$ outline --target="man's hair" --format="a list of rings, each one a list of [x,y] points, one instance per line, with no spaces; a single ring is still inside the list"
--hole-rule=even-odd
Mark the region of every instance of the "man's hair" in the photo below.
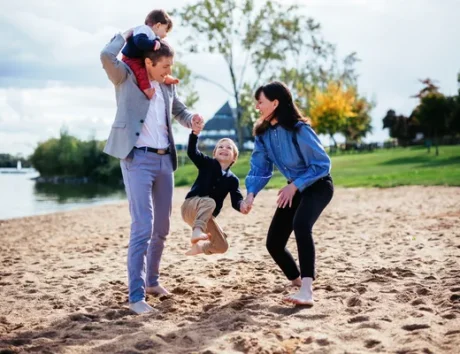
[[[157,51],[152,50],[146,51],[144,54],[144,58],[148,58],[153,62],[151,63],[155,66],[162,57],[166,57],[169,58],[174,57],[175,53],[173,49],[166,41],[162,40],[160,40],[160,47]]]
[[[229,138],[221,138],[217,143],[213,151],[213,156],[215,156],[218,147],[223,141],[227,142],[231,145],[234,156],[234,162],[229,166],[232,166],[237,161],[239,154],[239,150],[237,146],[233,140]]]
[[[154,10],[150,12],[147,16],[145,20],[145,25],[152,26],[158,23],[165,24],[167,25],[167,31],[170,32],[173,26],[173,23],[170,17],[165,10],[160,9],[158,10]]]

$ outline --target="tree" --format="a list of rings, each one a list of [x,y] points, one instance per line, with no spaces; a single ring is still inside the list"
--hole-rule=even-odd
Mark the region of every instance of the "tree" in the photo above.
[[[354,100],[352,111],[353,111],[353,115],[346,118],[344,125],[340,131],[344,136],[347,142],[358,142],[368,134],[372,132],[372,119],[370,115],[370,112],[373,108],[375,104],[363,97],[359,97]]]
[[[323,42],[319,37],[320,26],[315,21],[300,14],[298,5],[284,6],[269,0],[259,8],[255,7],[254,0],[200,0],[196,3],[173,12],[181,18],[182,25],[189,29],[189,35],[183,44],[191,53],[215,53],[220,55],[224,58],[230,77],[232,90],[228,90],[217,82],[204,76],[198,77],[209,82],[216,84],[234,97],[236,108],[238,136],[238,143],[241,149],[243,142],[243,122],[242,89],[247,93],[254,91],[261,81],[271,77],[270,73],[280,71],[282,67],[289,66],[288,61],[302,53],[302,61],[310,61],[314,57],[323,55]],[[246,78],[250,73],[253,77],[252,86]],[[240,68],[238,58],[242,58]]]
[[[459,86],[458,93],[457,95],[449,98],[450,100],[450,104],[452,108],[452,112],[448,118],[447,126],[448,124],[448,130],[453,134],[460,134],[460,72],[459,72],[457,77],[457,81]]]
[[[422,96],[421,101],[414,114],[419,122],[425,137],[434,140],[437,157],[439,154],[439,137],[442,136],[448,132],[448,118],[452,112],[452,108],[450,103],[446,96],[438,92],[433,92]]]
[[[197,92],[192,84],[193,76],[191,70],[184,64],[177,61],[174,65],[174,76],[180,80],[180,84],[177,89],[180,91],[182,97],[184,97],[184,104],[190,108],[193,108],[196,103],[198,102],[199,98],[198,92]]]
[[[396,115],[395,110],[389,110],[386,115],[383,119],[383,129],[388,128],[390,137],[394,138],[398,140],[398,145],[403,146],[407,146],[412,140],[416,138],[416,134],[420,131],[420,127],[419,123],[413,114],[409,117],[402,115]]]
[[[417,98],[421,99],[426,96],[433,93],[438,93],[439,91],[439,87],[434,84],[434,81],[429,78],[425,78],[427,79],[419,79],[419,80],[424,86],[418,93],[412,96],[413,98]]]
[[[356,95],[354,88],[345,87],[341,82],[333,81],[328,84],[325,90],[315,88],[310,96],[309,111],[309,115],[312,121],[312,125],[319,134],[328,134],[334,143],[334,147],[338,147],[334,135],[343,130],[349,120],[357,116],[357,112],[354,112]]]
[[[13,155],[10,154],[0,153],[0,168],[16,168],[17,166],[17,162],[20,161],[23,168],[24,167],[31,167],[31,163],[30,163],[29,159],[24,158],[21,154]]]
[[[450,131],[453,135],[458,134],[460,134],[460,93],[459,95],[451,97],[449,97],[450,102],[448,103],[451,107],[451,113],[448,118],[447,123],[449,133]]]
[[[424,86],[414,97],[419,98],[420,102],[418,106],[414,110],[412,115],[416,118],[426,139],[434,140],[437,157],[439,154],[439,137],[445,135],[449,130],[449,124],[455,110],[455,101],[439,92],[439,87],[435,85],[433,80],[428,78],[423,80],[419,80]]]

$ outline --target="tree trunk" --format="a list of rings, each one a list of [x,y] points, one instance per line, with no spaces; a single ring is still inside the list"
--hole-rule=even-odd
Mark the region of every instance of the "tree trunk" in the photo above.
[[[333,135],[334,134],[330,134],[330,137],[332,140],[335,148],[337,148],[337,143]]]
[[[435,142],[435,156],[439,156],[439,151],[438,144],[439,146],[438,141],[438,137],[436,133],[434,138]]]
[[[335,154],[337,151],[337,143],[335,139],[334,138],[333,134],[330,134],[330,138],[332,139],[334,148],[333,151]]]
[[[244,133],[242,123],[242,110],[238,100],[237,105],[237,129],[238,143],[238,147],[240,151],[242,151],[244,147]]]
[[[240,151],[244,150],[243,149],[244,139],[242,123],[242,115],[239,97],[239,91],[237,85],[236,78],[233,67],[231,63],[229,63],[229,68],[232,81],[233,91],[234,91],[234,95],[236,106],[236,127],[238,140],[237,144]]]

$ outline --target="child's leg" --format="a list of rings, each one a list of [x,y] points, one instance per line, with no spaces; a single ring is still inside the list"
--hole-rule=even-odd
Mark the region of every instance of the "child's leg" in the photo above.
[[[180,82],[177,78],[175,78],[170,75],[169,75],[165,77],[164,83],[168,85],[177,84]]]
[[[208,255],[211,254],[225,253],[228,249],[227,235],[223,231],[216,221],[213,216],[209,221],[207,225],[207,230],[210,236],[208,241],[202,244],[202,252]]]
[[[194,243],[199,242],[197,241],[208,239],[206,232],[208,221],[212,218],[212,214],[216,206],[215,202],[212,198],[204,197],[194,197],[192,198],[186,199],[181,208],[183,220],[193,227],[191,242]]]
[[[155,92],[155,89],[151,87],[150,81],[149,81],[146,69],[144,60],[139,58],[129,58],[123,55],[122,61],[126,63],[134,73],[136,79],[140,89],[144,92],[148,99],[152,98]]]

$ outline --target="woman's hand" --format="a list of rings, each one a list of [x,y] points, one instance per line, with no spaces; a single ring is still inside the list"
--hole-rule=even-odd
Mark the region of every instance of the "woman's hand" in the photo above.
[[[249,193],[246,198],[243,202],[242,204],[244,204],[244,212],[242,213],[246,214],[250,212],[251,211],[254,200],[254,195],[253,193]]]
[[[294,196],[297,191],[297,187],[293,184],[295,183],[290,183],[285,187],[281,189],[278,193],[278,198],[277,203],[279,208],[283,208],[287,206],[291,207],[292,205],[292,201]]]

